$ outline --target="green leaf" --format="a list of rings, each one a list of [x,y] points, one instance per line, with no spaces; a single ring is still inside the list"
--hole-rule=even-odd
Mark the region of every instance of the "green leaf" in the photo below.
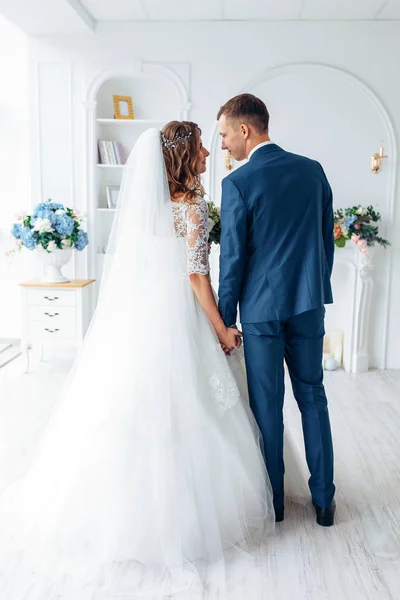
[[[346,243],[346,238],[343,236],[341,236],[341,237],[335,240],[334,242],[337,247],[341,248],[345,247]]]

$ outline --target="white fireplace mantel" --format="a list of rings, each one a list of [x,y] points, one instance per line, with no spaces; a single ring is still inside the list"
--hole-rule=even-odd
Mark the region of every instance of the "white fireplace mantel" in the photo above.
[[[368,257],[364,256],[360,250],[351,243],[347,243],[346,248],[336,249],[333,285],[334,299],[344,302],[341,297],[344,293],[347,303],[346,310],[342,312],[344,325],[339,328],[343,330],[343,368],[349,372],[364,372],[368,370],[369,364],[368,344],[374,268],[373,259],[373,249],[369,248]]]

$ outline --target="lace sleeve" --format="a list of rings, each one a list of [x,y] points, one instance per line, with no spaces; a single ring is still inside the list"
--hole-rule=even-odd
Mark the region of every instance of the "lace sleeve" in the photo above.
[[[208,220],[208,209],[206,201],[203,198],[198,204],[194,204],[189,206],[186,212],[186,225],[187,229],[186,234],[187,254],[188,274],[209,274],[208,251],[208,232],[207,228]]]

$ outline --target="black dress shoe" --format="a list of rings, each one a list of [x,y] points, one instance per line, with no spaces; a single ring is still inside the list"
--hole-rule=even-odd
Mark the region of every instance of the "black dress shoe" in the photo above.
[[[317,505],[313,502],[315,508],[316,514],[316,518],[317,522],[320,526],[329,527],[334,524],[334,520],[335,504],[333,503],[330,507],[326,508],[322,508]]]
[[[281,506],[283,507],[273,509],[275,510],[275,522],[282,522],[284,519],[284,506]]]

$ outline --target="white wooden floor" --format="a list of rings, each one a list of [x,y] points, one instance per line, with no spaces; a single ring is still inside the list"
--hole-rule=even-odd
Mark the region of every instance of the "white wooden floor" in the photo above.
[[[329,400],[336,457],[337,515],[335,528],[324,529],[316,525],[313,509],[304,490],[307,475],[304,468],[303,485],[295,491],[296,501],[287,501],[285,521],[277,527],[276,536],[270,541],[267,585],[264,600],[400,600],[400,371],[370,372],[366,374],[352,375],[339,371],[326,374],[325,382]],[[22,474],[29,464],[30,453],[37,443],[71,363],[69,358],[37,364],[31,375],[22,374],[23,362],[20,358],[0,370],[0,492],[14,478]],[[304,455],[299,417],[288,382],[286,404],[286,427],[290,430],[302,464]]]
[[[20,342],[17,340],[0,340],[0,369],[16,358],[20,353]]]

